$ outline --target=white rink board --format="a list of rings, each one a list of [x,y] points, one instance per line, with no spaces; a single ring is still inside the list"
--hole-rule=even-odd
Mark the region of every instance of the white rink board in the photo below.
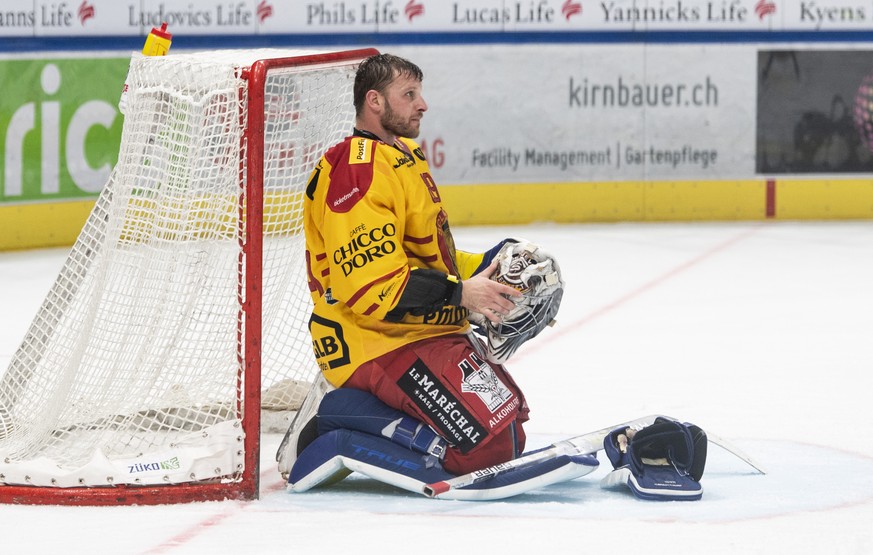
[[[423,95],[429,104],[419,139],[429,150],[432,168],[440,184],[535,182],[550,182],[749,178],[754,176],[757,48],[750,45],[523,45],[489,46],[399,47],[382,49],[414,60],[425,72]]]
[[[0,0],[0,36],[95,36],[143,34],[165,21],[178,32],[189,35],[356,34],[478,33],[482,32],[517,33],[617,32],[621,33],[672,31],[714,32],[849,31],[869,29],[873,11],[867,0],[613,0],[598,2],[579,0],[461,0],[449,2],[433,0],[362,0],[287,2],[272,0],[190,0],[186,2],[93,0],[78,2]]]

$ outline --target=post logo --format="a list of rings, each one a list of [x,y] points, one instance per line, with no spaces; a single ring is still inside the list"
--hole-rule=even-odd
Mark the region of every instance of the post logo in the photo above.
[[[774,2],[765,0],[759,0],[756,4],[754,9],[759,18],[759,20],[763,20],[765,16],[767,16],[776,12],[776,5]]]
[[[359,137],[352,138],[350,149],[349,160],[349,164],[369,164],[371,161],[371,144],[368,139]]]
[[[266,0],[262,0],[256,7],[256,13],[259,23],[263,23],[265,19],[273,16],[273,8],[271,4],[268,4]]]
[[[582,13],[583,9],[582,4],[578,2],[574,2],[573,0],[567,0],[562,4],[561,11],[567,21],[569,21],[571,17]]]
[[[87,0],[84,0],[78,8],[77,15],[81,24],[84,26],[85,22],[95,16],[95,9],[93,5],[87,3]]]
[[[414,0],[410,0],[405,6],[404,11],[408,21],[412,22],[413,18],[425,14],[425,8],[424,4],[418,3]]]

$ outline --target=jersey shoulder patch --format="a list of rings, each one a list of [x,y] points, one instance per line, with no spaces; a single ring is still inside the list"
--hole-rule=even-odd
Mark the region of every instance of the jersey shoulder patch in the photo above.
[[[349,150],[349,155],[348,164],[352,165],[357,164],[371,164],[373,157],[373,152],[375,145],[372,140],[362,137],[352,137]]]
[[[373,163],[376,141],[361,137],[351,137],[329,150],[326,156],[332,167],[330,174],[330,182],[325,201],[330,211],[342,213],[351,210],[364,196],[371,186],[374,174]]]

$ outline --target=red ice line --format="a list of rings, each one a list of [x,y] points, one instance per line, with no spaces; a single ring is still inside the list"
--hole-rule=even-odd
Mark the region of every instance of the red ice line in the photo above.
[[[528,348],[512,359],[514,363],[571,333],[604,315],[611,312],[632,300],[666,282],[680,274],[752,235],[758,232],[765,224],[759,223],[752,227],[716,245],[631,291],[615,300],[599,308],[593,312],[567,325],[563,325],[558,329],[537,338]]]

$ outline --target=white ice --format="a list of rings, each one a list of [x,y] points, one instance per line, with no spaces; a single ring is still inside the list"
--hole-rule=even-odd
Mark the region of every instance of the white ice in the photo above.
[[[767,468],[763,476],[716,447],[711,447],[701,502],[640,502],[624,491],[602,491],[598,482],[611,465],[601,456],[601,469],[584,478],[505,501],[486,503],[431,500],[353,476],[333,488],[302,494],[287,494],[272,462],[278,437],[268,436],[262,458],[261,499],[255,502],[215,502],[153,507],[78,507],[0,506],[0,549],[4,553],[430,553],[727,553],[856,554],[873,552],[873,222],[771,223],[546,225],[454,229],[457,244],[467,250],[484,249],[506,236],[523,236],[555,253],[568,284],[557,324],[525,347],[508,366],[527,395],[533,417],[527,427],[531,447],[654,412],[678,417],[732,442]],[[0,321],[0,371],[5,368],[64,258],[65,249],[0,254],[0,286],[6,291]]]

